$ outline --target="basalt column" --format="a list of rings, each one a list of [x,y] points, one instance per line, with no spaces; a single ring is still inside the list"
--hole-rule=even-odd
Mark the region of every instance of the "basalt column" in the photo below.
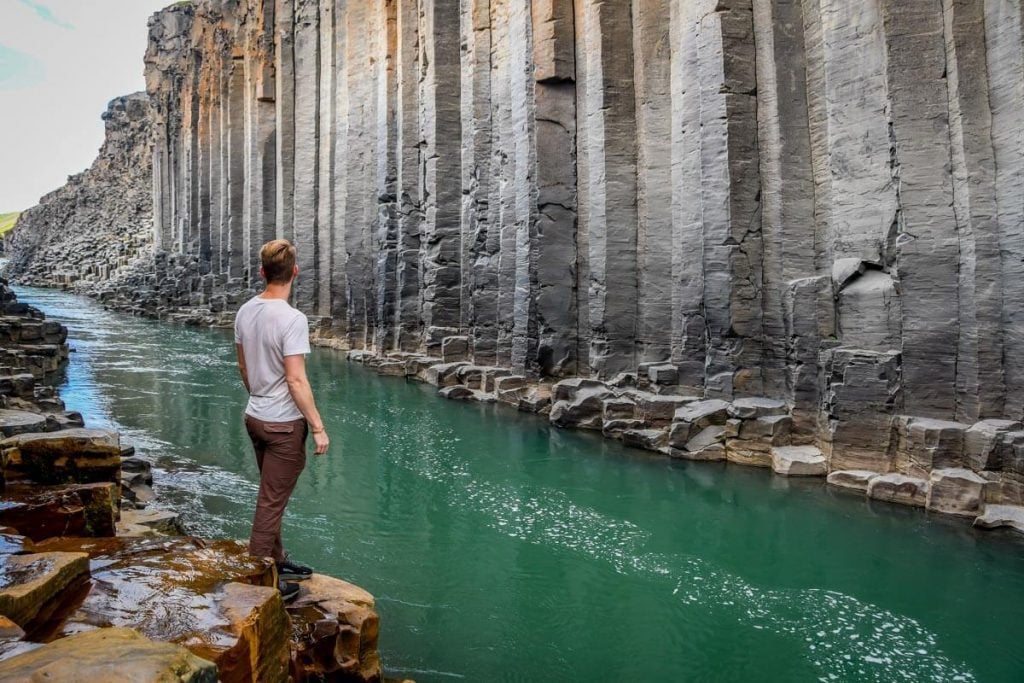
[[[423,171],[423,210],[421,257],[422,269],[421,318],[427,334],[427,350],[439,352],[442,338],[459,332],[461,317],[461,237],[460,233],[461,193],[461,149],[460,20],[458,3],[447,0],[420,0],[419,42],[421,75],[419,118],[421,139],[424,146]]]
[[[585,235],[586,258],[579,276],[580,289],[587,288],[586,298],[578,303],[586,309],[580,341],[588,345],[587,360],[592,371],[603,378],[635,367],[635,340],[637,313],[637,177],[636,123],[631,6],[627,3],[607,3],[594,0],[576,2],[577,77],[584,85],[578,90],[579,140],[580,231]]]

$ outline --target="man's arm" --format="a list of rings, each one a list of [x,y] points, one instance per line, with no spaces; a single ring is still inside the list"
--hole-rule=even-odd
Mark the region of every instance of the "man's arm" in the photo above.
[[[327,452],[329,444],[329,439],[316,406],[311,387],[308,381],[305,366],[305,358],[303,354],[284,356],[284,366],[286,379],[290,395],[305,418],[310,427],[314,438],[316,455],[321,455]]]
[[[251,394],[251,390],[248,377],[244,353],[242,344],[237,343],[235,344],[239,370],[243,384],[247,392]]]

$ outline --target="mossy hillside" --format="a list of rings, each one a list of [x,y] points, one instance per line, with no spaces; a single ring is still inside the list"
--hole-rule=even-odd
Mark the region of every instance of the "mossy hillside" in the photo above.
[[[0,213],[0,237],[1,237],[11,230],[15,225],[20,215],[20,212],[11,212],[7,213]]]

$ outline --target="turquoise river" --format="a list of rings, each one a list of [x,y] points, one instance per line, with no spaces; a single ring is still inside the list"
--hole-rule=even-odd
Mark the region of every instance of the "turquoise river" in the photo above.
[[[828,490],[820,481],[791,481],[760,470],[706,463],[678,462],[622,447],[592,434],[556,430],[542,419],[500,406],[454,403],[438,398],[429,386],[375,375],[336,352],[317,349],[308,360],[310,376],[334,446],[328,456],[309,460],[285,520],[285,540],[293,556],[374,592],[382,620],[381,649],[389,675],[406,675],[420,681],[1024,681],[1024,541],[1007,533],[975,531],[965,522]],[[180,509],[191,532],[247,537],[258,475],[241,420],[246,395],[239,381],[229,332],[190,329],[109,313],[91,301],[60,292],[21,288],[20,297],[68,325],[74,353],[61,390],[69,409],[82,411],[91,426],[112,426],[156,464],[159,504]]]

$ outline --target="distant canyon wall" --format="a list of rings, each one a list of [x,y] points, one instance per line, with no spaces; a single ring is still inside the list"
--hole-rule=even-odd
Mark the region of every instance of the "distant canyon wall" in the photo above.
[[[105,125],[105,139],[96,159],[89,169],[69,177],[66,185],[42,197],[38,205],[22,213],[14,230],[5,239],[7,262],[3,273],[27,284],[76,287],[85,290],[119,278],[141,260],[147,260],[152,254],[152,220],[150,111],[147,93],[135,93],[112,100],[102,117]]]
[[[852,448],[884,448],[893,414],[967,421],[1024,414],[1024,17],[1018,0],[215,0],[166,8],[151,19],[146,72],[151,111],[154,248],[193,264],[192,303],[214,293],[257,286],[256,250],[265,240],[286,236],[300,247],[296,302],[350,348],[439,352],[443,339],[464,335],[471,360],[537,377],[610,376],[656,362],[673,364],[677,375],[667,384],[715,397],[766,395],[784,398],[802,415],[824,415],[834,438]]]

